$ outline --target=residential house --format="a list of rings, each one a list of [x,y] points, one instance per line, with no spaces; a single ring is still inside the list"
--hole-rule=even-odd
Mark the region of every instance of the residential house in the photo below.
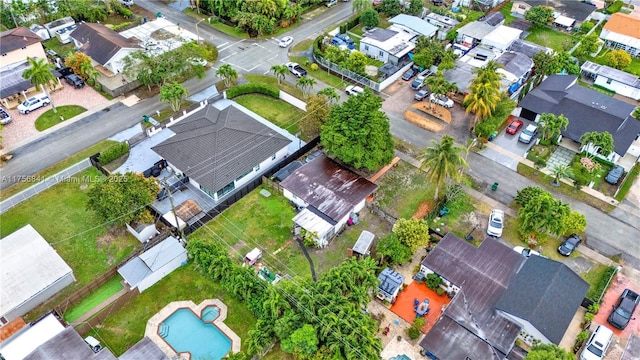
[[[26,225],[0,240],[0,263],[2,267],[0,274],[0,325],[1,326],[23,315],[50,298],[75,281],[72,270],[51,245],[30,225]]]
[[[0,344],[0,354],[4,360],[57,360],[61,359],[72,360],[170,360],[156,344],[146,336],[119,357],[115,357],[110,350],[101,346],[91,347],[78,333],[72,326],[64,327],[54,314],[48,314]]]
[[[534,65],[533,60],[524,54],[512,51],[508,51],[501,54],[495,61],[503,67],[498,68],[497,72],[501,74],[503,84],[508,86],[507,90],[510,95],[514,93],[528,78]]]
[[[505,19],[505,15],[498,11],[489,14],[485,16],[480,20],[478,21],[481,21],[495,27],[499,26],[504,25]]]
[[[630,150],[632,144],[640,132],[640,122],[633,118],[631,114],[635,106],[602,93],[587,88],[577,84],[577,75],[551,75],[536,88],[530,91],[520,102],[521,111],[520,116],[528,120],[537,121],[542,113],[550,113],[567,116],[569,123],[567,129],[562,132],[562,136],[579,143],[581,137],[584,133],[593,131],[602,132],[607,131],[614,137],[614,152],[608,156],[601,156],[589,144],[583,149],[607,159],[612,162],[616,162]]]
[[[318,247],[326,247],[328,243],[347,223],[350,218],[364,208],[366,199],[370,195],[377,189],[377,185],[341,166],[324,155],[321,155],[292,172],[285,180],[280,183],[283,189],[283,195],[302,209],[293,219],[294,223],[298,229],[304,229],[306,233],[311,234]]]
[[[516,39],[507,49],[507,51],[511,51],[523,54],[532,59],[537,53],[541,52],[552,53],[553,51],[552,49],[524,40],[520,39]]]
[[[442,15],[432,12],[427,15],[424,20],[430,24],[435,26],[438,28],[437,37],[438,40],[445,40],[449,31],[454,27],[460,23],[458,20]]]
[[[566,274],[562,264],[543,258],[531,260],[491,238],[487,238],[477,248],[449,232],[422,262],[420,271],[424,274],[435,273],[442,277],[452,299],[432,328],[421,341],[420,345],[428,355],[441,359],[504,359],[518,350],[513,347],[518,337],[529,343],[536,339],[546,343],[553,342],[557,344],[564,335],[586,292],[585,283],[576,275]],[[562,310],[567,313],[560,316],[557,323],[547,316],[533,320],[529,311],[534,306],[544,306],[543,310],[555,315]],[[523,284],[524,279],[529,279],[534,273],[538,278],[534,284],[540,284],[540,278],[553,283],[538,287]],[[521,298],[530,299],[533,303],[527,303],[519,313],[512,309]],[[557,298],[552,297],[565,288],[573,289]],[[564,279],[568,284],[557,284],[562,275],[570,275]],[[553,271],[561,271],[559,276]],[[564,300],[567,304],[557,304]]]
[[[552,0],[523,0],[519,1],[512,1],[511,14],[520,17],[524,17],[527,11],[533,7],[538,6],[545,6],[553,8],[554,23],[563,27],[579,26],[582,22],[590,20],[592,13],[596,10],[595,6],[589,3],[580,1]]]
[[[410,40],[417,36],[412,33],[387,29],[375,28],[366,33],[360,42],[360,46],[359,50],[366,55],[382,62],[397,65],[409,60],[409,53],[415,48],[415,44]]]
[[[610,19],[605,24],[599,37],[604,41],[607,47],[613,49],[621,49],[627,52],[632,56],[636,57],[640,56],[640,19],[630,15],[627,15],[619,12],[611,15]]]
[[[405,14],[400,14],[388,20],[393,25],[389,28],[397,31],[401,31],[413,34],[415,36],[424,36],[428,38],[433,38],[438,30],[438,27],[418,17]]]
[[[457,31],[457,37],[456,42],[470,48],[475,46],[480,43],[483,38],[494,30],[496,26],[494,26],[482,21],[474,21],[468,23],[461,27]]]
[[[18,27],[0,33],[0,55],[0,69],[4,68],[9,65],[15,66],[18,63],[24,63],[28,57],[35,58],[46,59],[46,55],[42,43],[43,39],[26,27]]]
[[[126,38],[102,24],[90,23],[80,23],[70,36],[78,50],[91,57],[95,65],[99,65],[113,74],[121,73],[124,69],[124,64],[123,60],[132,53],[142,49],[135,40]]]
[[[377,295],[378,299],[389,302],[394,303],[400,290],[401,290],[405,277],[392,269],[387,267],[379,274],[378,279],[380,282],[378,289]]]
[[[640,100],[640,79],[636,76],[626,72],[604,65],[600,65],[589,61],[585,61],[581,68],[582,75],[592,78],[594,80],[594,84],[608,89],[615,92],[617,94],[631,98],[637,101]]]
[[[505,51],[508,48],[517,40],[518,40],[522,32],[521,30],[502,25],[498,25],[489,33],[484,36],[481,40],[481,44],[491,49],[496,49],[501,51]]]
[[[133,289],[137,288],[139,292],[142,292],[182,265],[187,262],[187,254],[186,250],[176,238],[171,236],[131,260],[118,269],[118,273],[122,276],[125,282]]]
[[[69,17],[64,17],[45,24],[44,23],[44,27],[47,31],[48,38],[46,39],[57,37],[57,31],[70,27],[76,23],[73,18],[68,16]]]
[[[175,134],[151,149],[167,162],[170,168],[181,177],[188,177],[188,183],[206,194],[217,202],[235,189],[254,179],[268,169],[277,164],[289,154],[288,146],[292,141],[273,129],[265,125],[230,101],[225,108],[220,109],[212,105],[208,105],[196,111],[169,127]]]
[[[496,308],[501,315],[517,323],[530,336],[545,343],[559,344],[589,288],[589,284],[564,264],[544,257],[534,255],[529,257],[496,304]]]
[[[461,0],[457,1],[458,6],[462,6],[467,7],[471,6],[475,7],[479,7],[483,9],[485,11],[497,6],[498,5],[504,2],[506,0]]]

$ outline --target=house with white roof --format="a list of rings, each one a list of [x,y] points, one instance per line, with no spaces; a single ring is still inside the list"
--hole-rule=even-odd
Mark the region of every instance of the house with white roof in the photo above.
[[[517,29],[499,24],[496,28],[481,39],[481,44],[485,46],[493,49],[497,49],[503,51],[507,50],[520,36],[522,34],[522,30]]]
[[[73,271],[50,244],[30,225],[26,225],[0,240],[0,263],[2,267],[0,274],[0,326],[5,324],[23,315],[50,298],[75,281]]]
[[[582,75],[592,78],[594,80],[594,84],[601,86],[615,92],[617,94],[625,96],[636,100],[640,100],[640,80],[638,76],[604,65],[600,65],[589,61],[585,61],[581,68]]]
[[[365,34],[365,37],[361,39],[359,51],[370,57],[383,62],[397,65],[407,59],[409,53],[415,48],[415,44],[411,40],[417,36],[413,32],[398,31],[390,29],[375,28]]]
[[[398,30],[406,32],[411,33],[415,36],[424,36],[430,38],[434,37],[438,31],[438,27],[418,17],[404,14],[399,14],[388,21],[393,24],[392,26],[393,30]]]

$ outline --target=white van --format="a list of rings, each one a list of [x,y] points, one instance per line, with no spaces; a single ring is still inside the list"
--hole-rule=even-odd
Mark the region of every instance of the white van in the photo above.
[[[580,360],[600,360],[604,358],[608,347],[609,346],[613,336],[613,331],[603,325],[599,325],[595,330],[589,339],[584,348],[580,356]]]
[[[330,7],[336,5],[337,5],[337,0],[326,0],[325,3],[326,7]]]
[[[40,108],[47,105],[51,102],[49,98],[46,94],[42,93],[28,99],[18,106],[18,111],[22,114],[27,114],[32,111]]]

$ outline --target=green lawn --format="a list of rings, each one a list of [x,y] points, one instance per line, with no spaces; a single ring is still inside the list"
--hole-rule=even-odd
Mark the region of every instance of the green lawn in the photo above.
[[[35,126],[38,131],[43,131],[60,123],[64,121],[74,117],[88,110],[83,107],[75,105],[67,105],[63,106],[56,107],[58,113],[54,113],[53,109],[48,110],[38,117],[35,123]]]
[[[374,201],[384,210],[396,218],[411,218],[415,213],[422,202],[433,203],[433,197],[435,192],[435,188],[426,178],[425,174],[419,171],[412,165],[401,160],[396,166],[390,170],[378,181],[379,187],[375,194]]]
[[[49,49],[55,51],[59,56],[66,57],[70,53],[75,51],[74,45],[73,41],[67,44],[61,44],[59,40],[55,37],[42,43],[45,49]]]
[[[634,181],[640,173],[640,166],[636,163],[632,169],[626,177],[618,192],[615,197],[616,200],[621,201],[625,198],[631,187]]]
[[[2,225],[0,229],[1,238],[28,224],[32,225],[54,248],[73,270],[77,282],[69,288],[76,289],[85,285],[98,276],[117,264],[132,252],[139,242],[123,228],[110,229],[92,212],[87,209],[87,190],[81,188],[102,177],[101,173],[92,167],[71,177],[69,182],[60,183],[7,211],[2,217]]]
[[[110,140],[104,140],[69,157],[68,158],[53,165],[35,174],[34,177],[39,178],[45,178],[57,173],[86,158],[97,153],[101,152],[117,143],[116,141]],[[32,183],[26,182],[19,182],[0,192],[0,200],[6,199],[24,190],[33,185]],[[17,158],[11,161],[19,161]]]
[[[281,81],[279,85],[276,76],[266,75],[247,74],[243,77],[251,83],[260,83],[272,86],[281,90],[299,99],[304,100],[304,93],[301,89],[290,83],[286,81]]]
[[[237,300],[223,289],[221,285],[211,280],[195,269],[193,262],[177,269],[120,309],[110,314],[100,327],[93,330],[87,334],[94,336],[118,356],[144,337],[145,328],[148,320],[170,302],[177,301],[190,300],[197,304],[206,299],[219,299],[228,306],[227,318],[224,322],[242,339],[242,350],[246,350],[247,332],[254,327],[256,320],[245,304]]]
[[[556,51],[567,51],[576,43],[576,39],[570,35],[557,31],[547,27],[538,27],[534,26],[529,29],[530,33],[525,40],[533,42],[551,48]]]
[[[329,73],[321,68],[314,70],[309,66],[305,66],[308,60],[306,57],[302,57],[290,56],[290,60],[298,63],[302,65],[307,71],[309,75],[335,88],[339,91],[345,89],[349,83],[343,80],[336,76]]]
[[[502,239],[507,241],[513,246],[522,246],[527,247],[528,245],[523,239],[518,230],[519,226],[519,222],[518,219],[507,216],[505,220],[505,225],[503,230]],[[554,260],[560,261],[566,258],[559,254],[557,250],[561,242],[559,238],[546,235],[542,235],[538,238],[541,245],[536,246],[534,250],[538,251],[538,246],[542,246],[542,255]],[[580,253],[574,252],[570,257],[578,257]]]
[[[294,44],[291,48],[291,52],[299,52],[309,50],[313,45],[313,39],[306,39]]]
[[[298,122],[305,114],[305,112],[282,100],[272,98],[268,96],[259,94],[248,94],[234,98],[234,101],[263,117],[269,121],[295,135],[300,131]]]
[[[601,282],[605,282],[609,279],[603,279],[608,276],[608,271],[609,267],[602,264],[597,264],[586,272],[579,275],[585,280],[585,281],[589,283],[590,287],[585,297],[591,299],[596,300],[601,295],[598,286]]]
[[[625,71],[633,74],[637,76],[640,76],[640,59],[639,59],[636,57],[632,57],[632,61],[630,65],[626,68],[623,70]]]
[[[119,291],[123,289],[123,286],[121,282],[122,278],[118,275],[117,275],[92,292],[79,303],[67,309],[63,316],[65,320],[69,323],[74,321]]]
[[[504,25],[508,25],[511,22],[517,18],[511,14],[511,10],[512,6],[509,6],[512,4],[507,4],[500,9],[500,12],[505,16],[505,20]]]

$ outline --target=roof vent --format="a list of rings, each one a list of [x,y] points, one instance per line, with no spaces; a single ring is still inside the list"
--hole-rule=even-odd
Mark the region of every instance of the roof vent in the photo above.
[[[599,107],[602,109],[606,109],[607,107],[603,105]]]

